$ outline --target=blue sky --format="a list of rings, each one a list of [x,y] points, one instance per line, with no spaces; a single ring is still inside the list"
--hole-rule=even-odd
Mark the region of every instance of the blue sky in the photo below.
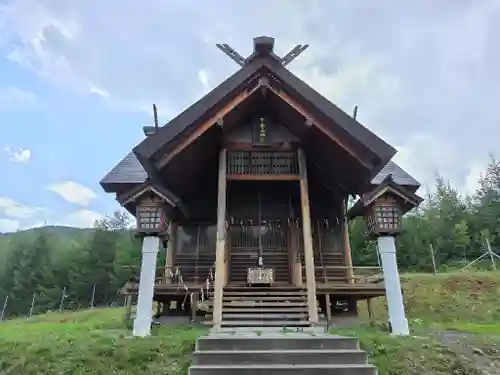
[[[0,182],[0,233],[48,223],[88,227],[96,219],[120,207],[100,190],[98,182],[142,137],[141,126],[152,123],[150,104],[158,104],[161,121],[166,121],[235,71],[238,67],[215,47],[215,43],[228,43],[245,56],[252,50],[252,37],[262,35],[275,36],[277,52],[283,53],[296,44],[310,43],[310,48],[290,66],[291,70],[349,113],[358,104],[360,121],[399,150],[395,160],[424,184],[432,184],[436,173],[440,173],[463,192],[473,191],[490,152],[500,156],[499,136],[500,54],[493,37],[500,34],[500,2],[493,0],[450,0],[403,3],[389,0],[352,2],[330,0],[237,2],[216,0],[203,4],[193,1],[133,0],[87,1],[65,0],[0,0]],[[258,10],[267,5],[264,15]]]

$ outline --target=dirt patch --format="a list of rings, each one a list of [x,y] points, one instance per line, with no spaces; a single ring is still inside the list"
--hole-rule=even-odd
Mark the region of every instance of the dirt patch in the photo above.
[[[479,343],[476,335],[456,332],[432,332],[432,335],[440,342],[452,350],[459,353],[472,361],[475,367],[486,375],[500,375],[500,358],[494,344],[488,344],[483,337]]]

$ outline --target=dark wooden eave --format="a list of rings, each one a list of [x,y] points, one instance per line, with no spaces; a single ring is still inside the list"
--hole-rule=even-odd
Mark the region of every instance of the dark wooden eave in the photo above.
[[[387,192],[389,192],[399,196],[404,203],[402,209],[403,214],[416,207],[423,201],[423,198],[402,186],[394,182],[392,175],[388,175],[382,182],[371,191],[367,192],[360,197],[353,207],[350,208],[347,215],[349,219],[360,216],[363,216],[365,207],[369,206],[379,196]]]
[[[201,124],[216,113],[220,107],[227,105],[228,102],[261,76],[272,76],[278,83],[279,90],[284,92],[312,112],[321,122],[330,127],[331,132],[345,137],[367,151],[366,156],[370,159],[371,171],[367,184],[385,166],[396,152],[396,150],[355,120],[285,68],[272,56],[254,58],[250,64],[244,66],[220,85],[168,123],[159,129],[157,133],[144,139],[133,151],[146,169],[150,173],[155,169],[154,160],[167,153],[179,142],[183,141],[196,130],[196,126]]]

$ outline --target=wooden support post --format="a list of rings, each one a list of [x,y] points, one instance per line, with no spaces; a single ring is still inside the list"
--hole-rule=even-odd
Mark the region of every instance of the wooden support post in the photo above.
[[[369,298],[368,297],[366,301],[367,303],[367,307],[369,319],[372,320],[373,317],[372,312],[372,308],[371,299]]]
[[[227,180],[226,176],[227,162],[227,150],[223,149],[220,153],[219,161],[218,184],[218,200],[217,223],[216,257],[214,290],[213,307],[213,328],[220,328],[222,317],[222,310],[223,290],[226,277],[225,267],[226,237],[226,190]]]
[[[316,325],[318,321],[317,303],[316,292],[315,271],[313,245],[311,226],[310,209],[308,187],[307,170],[306,159],[303,149],[298,149],[298,159],[300,179],[300,189],[302,218],[302,224],[304,247],[304,256],[306,272],[306,281],[308,300],[309,321],[312,325]]]
[[[343,228],[344,250],[344,256],[346,271],[347,283],[355,283],[353,268],[351,251],[349,235],[348,223],[347,212],[348,198],[345,198],[342,204],[343,206]]]
[[[168,230],[169,234],[169,238],[167,244],[166,255],[164,276],[167,284],[171,284],[172,280],[168,278],[169,272],[168,273],[169,268],[173,273],[174,261],[174,257],[176,248],[177,238],[177,223],[171,222]]]
[[[156,318],[160,317],[161,315],[161,302],[158,302],[157,300],[156,305]]]
[[[332,319],[331,310],[331,304],[330,295],[328,292],[325,296],[326,310],[327,328],[328,329],[331,324],[331,317]]]
[[[131,319],[132,300],[132,295],[129,294],[125,296],[125,310],[126,308],[125,315],[125,320],[127,321]]]
[[[191,307],[191,322],[196,322],[197,311],[198,303],[198,293],[194,293],[193,296]]]

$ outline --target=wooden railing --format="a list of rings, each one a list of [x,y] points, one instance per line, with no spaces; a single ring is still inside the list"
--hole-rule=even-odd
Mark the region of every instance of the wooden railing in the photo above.
[[[384,282],[383,274],[380,267],[354,266],[352,268],[352,277],[349,277],[347,271],[352,267],[338,266],[326,266],[322,267],[315,267],[315,278],[317,284],[338,284],[343,283],[359,285],[379,284]],[[303,268],[303,279],[305,279],[306,275],[305,265]]]
[[[298,175],[298,161],[296,152],[281,152],[259,151],[229,151],[228,155],[227,168],[228,175]]]
[[[189,287],[193,284],[203,284],[210,273],[210,268],[215,275],[214,266],[197,266],[200,277],[196,277],[199,281],[194,282],[192,277],[187,278],[182,275],[182,270],[176,267],[156,267],[155,286],[165,286],[169,285],[182,287],[186,286]],[[127,283],[129,287],[134,287],[139,284],[140,276],[140,266],[123,266],[126,268],[130,268],[132,271],[132,275],[128,283]],[[178,269],[180,273],[176,273]]]

